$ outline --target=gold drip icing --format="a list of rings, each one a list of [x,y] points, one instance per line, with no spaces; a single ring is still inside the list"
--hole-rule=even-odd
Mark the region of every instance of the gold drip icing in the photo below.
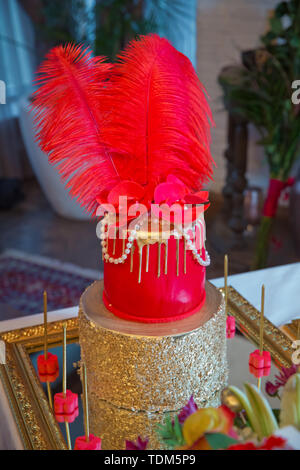
[[[168,239],[165,244],[165,268],[164,270],[166,276],[168,272]]]
[[[184,238],[184,274],[186,274],[186,241]]]
[[[158,274],[157,272],[158,279],[160,277],[161,273],[161,242],[159,242],[158,245]]]
[[[143,255],[143,251],[144,245],[142,245],[139,249],[139,272],[138,283],[141,283],[141,277],[142,265]]]
[[[135,247],[133,243],[131,250],[131,254],[130,267],[130,272],[133,272],[133,257],[135,249]]]
[[[140,229],[137,231],[135,240],[137,247],[133,244],[130,253],[130,272],[133,272],[134,254],[135,249],[138,248],[139,252],[139,256],[141,259],[142,255],[143,247],[146,246],[146,251],[145,272],[148,273],[150,268],[150,245],[158,244],[158,261],[157,276],[160,277],[163,272],[166,276],[168,273],[168,241],[171,236],[175,236],[177,244],[176,265],[177,277],[180,273],[180,239],[173,234],[175,229],[182,236],[184,235],[179,227],[173,226],[171,228],[160,224],[158,229],[151,230],[148,221],[139,220]],[[127,229],[114,227],[115,237],[113,241],[112,254],[115,255],[116,249],[116,236],[122,237],[122,254],[124,254],[126,249],[127,233],[130,233],[131,228]],[[199,227],[200,237],[200,245],[205,247],[205,226],[203,217],[189,227],[195,232],[197,226]],[[183,271],[185,275],[187,272],[187,245],[185,239],[184,240]],[[165,252],[164,267],[162,264],[161,245],[165,244]],[[139,283],[141,282],[141,278],[143,265],[140,259],[139,263],[141,267],[139,271]],[[109,237],[107,240],[107,250],[109,253]],[[104,261],[109,262],[102,254]],[[124,231],[126,236],[123,239]]]
[[[146,262],[146,271],[148,274],[149,270],[149,262],[150,248],[150,244],[147,244]]]
[[[117,233],[117,229],[115,226],[114,232],[113,247],[113,255],[115,255],[116,249],[116,241]]]
[[[179,241],[180,241],[178,237],[176,241],[177,243],[176,257],[177,265],[177,276],[179,276]]]

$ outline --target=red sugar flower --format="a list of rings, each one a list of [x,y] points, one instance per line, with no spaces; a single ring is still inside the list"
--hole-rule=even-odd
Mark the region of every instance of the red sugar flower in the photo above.
[[[265,439],[261,445],[255,445],[254,443],[250,442],[238,444],[236,444],[229,446],[227,450],[282,450],[286,449],[286,440],[281,437],[275,436],[271,436],[266,439]]]
[[[201,207],[191,207],[184,211],[184,223],[189,223],[197,219],[201,213],[208,209],[209,205],[208,200],[209,193],[206,191],[202,191],[191,194],[189,188],[178,178],[173,175],[168,175],[166,182],[160,184],[155,188],[154,195],[154,201],[156,205],[166,204],[167,206],[178,205],[179,217],[181,217],[182,210],[186,205],[197,206],[201,205]],[[170,213],[167,209],[164,216],[164,210],[160,211],[154,206],[152,206],[152,210],[158,217],[161,213],[161,217],[169,221]]]

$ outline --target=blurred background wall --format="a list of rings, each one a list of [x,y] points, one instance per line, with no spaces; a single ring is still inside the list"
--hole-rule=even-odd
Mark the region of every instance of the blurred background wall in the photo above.
[[[211,105],[216,125],[212,133],[212,152],[218,166],[214,174],[215,181],[212,185],[214,191],[221,191],[224,182],[225,168],[225,161],[223,157],[227,139],[227,115],[224,110],[221,97],[222,93],[220,87],[217,82],[217,78],[222,68],[233,63],[241,63],[241,51],[257,47],[260,35],[265,32],[270,12],[279,1],[273,0],[199,0],[197,15],[197,68],[199,76],[205,85],[211,98]],[[250,132],[248,152],[248,176],[250,184],[254,183],[265,188],[268,181],[268,170],[262,148],[255,145],[258,137],[254,129],[250,127]]]

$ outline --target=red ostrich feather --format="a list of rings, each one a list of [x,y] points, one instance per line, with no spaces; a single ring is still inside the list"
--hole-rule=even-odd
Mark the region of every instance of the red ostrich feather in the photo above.
[[[148,200],[153,200],[154,188],[170,174],[178,176],[191,190],[198,190],[212,175],[213,162],[209,148],[212,118],[204,90],[189,60],[167,41],[154,34],[132,41],[121,55],[114,67],[104,62],[104,57],[93,58],[90,51],[80,46],[69,45],[56,47],[48,55],[39,72],[38,83],[40,87],[35,94],[33,106],[37,131],[37,139],[41,147],[49,156],[49,161],[57,168],[73,195],[87,211],[95,214],[98,204],[97,200],[105,198],[109,191],[121,182],[129,180],[144,186]]]
[[[169,174],[175,174],[191,189],[199,189],[212,175],[213,160],[209,149],[212,118],[204,90],[189,59],[178,51],[165,39],[153,34],[141,37],[131,42],[117,60],[111,78],[111,85],[104,98],[104,107],[111,109],[110,119],[104,124],[103,137],[106,144],[115,156],[122,157],[136,182],[149,187],[150,193],[159,182],[164,181]]]
[[[39,76],[36,82],[41,86],[34,95],[33,108],[37,132],[37,139],[42,150],[48,154],[50,163],[55,165],[73,196],[91,213],[95,214],[97,206],[96,198],[103,191],[111,189],[114,185],[120,182],[120,177],[115,163],[103,142],[102,129],[105,118],[101,104],[103,95],[109,86],[108,80],[112,66],[104,62],[103,57],[93,58],[90,51],[82,47],[70,44],[65,46],[59,46],[51,50],[39,70]]]

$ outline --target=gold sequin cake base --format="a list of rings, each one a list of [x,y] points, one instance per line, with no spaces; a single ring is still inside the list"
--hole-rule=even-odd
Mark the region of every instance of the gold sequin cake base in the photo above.
[[[157,450],[164,449],[163,445],[160,441],[157,432],[157,426],[164,422],[167,413],[154,413],[143,411],[133,411],[116,407],[108,402],[99,399],[97,395],[89,391],[90,413],[90,426],[91,432],[95,435],[101,436],[102,440],[102,450],[125,450],[125,440],[136,441],[138,435],[143,438],[147,437],[149,441],[147,448]],[[220,401],[221,391],[217,391],[215,395],[210,397],[210,402],[201,405],[208,406],[216,407],[220,405]],[[180,410],[174,412],[168,412],[173,418]]]
[[[161,422],[164,412],[174,412],[181,409],[187,402],[192,394],[199,406],[218,406],[220,393],[227,384],[228,369],[226,354],[226,320],[223,297],[215,287],[207,283],[205,304],[199,312],[184,320],[163,324],[144,324],[131,322],[117,318],[104,307],[102,300],[103,283],[99,280],[86,290],[81,299],[79,317],[79,337],[82,359],[86,362],[91,413],[91,430],[98,435],[114,435],[107,444],[112,448],[122,448],[121,441],[128,431],[127,440],[135,437],[139,434],[138,429],[144,430],[143,435],[153,435],[153,422]],[[114,421],[114,426],[107,426]],[[153,446],[157,444],[154,437]]]

